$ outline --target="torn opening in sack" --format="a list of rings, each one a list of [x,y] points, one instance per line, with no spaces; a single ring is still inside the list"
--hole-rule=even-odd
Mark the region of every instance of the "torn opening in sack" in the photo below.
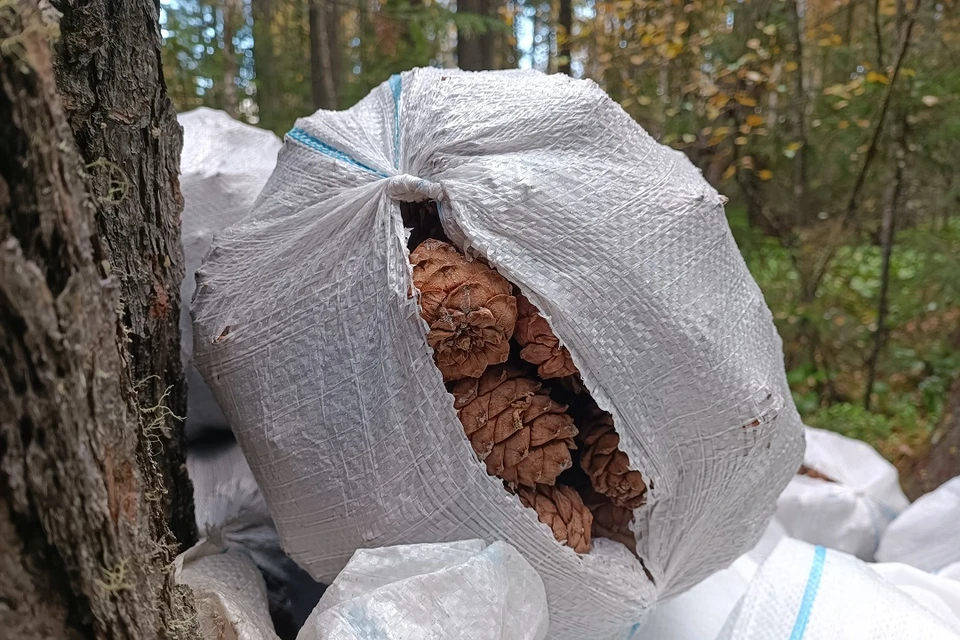
[[[558,541],[581,553],[590,552],[593,537],[604,537],[621,543],[636,555],[636,538],[630,527],[636,509],[646,504],[648,488],[640,471],[631,468],[627,454],[621,450],[612,415],[600,409],[584,385],[570,355],[541,314],[516,285],[508,281],[482,258],[469,258],[454,246],[444,231],[437,201],[402,202],[400,206],[421,314],[428,325],[427,340],[470,444],[489,474],[502,480],[505,488],[527,508],[534,509]]]

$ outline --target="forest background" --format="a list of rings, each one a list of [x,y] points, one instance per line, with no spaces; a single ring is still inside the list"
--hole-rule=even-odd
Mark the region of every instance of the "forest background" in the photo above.
[[[783,338],[788,379],[805,423],[865,440],[900,467],[908,493],[918,493],[930,450],[960,447],[960,186],[956,182],[960,141],[960,22],[956,0],[459,0],[161,0],[163,62],[168,90],[180,113],[201,106],[223,109],[240,120],[284,134],[298,118],[319,109],[347,109],[392,74],[420,65],[480,69],[529,68],[594,80],[658,141],[684,151],[716,188],[729,197],[728,219],[750,269],[762,289]]]

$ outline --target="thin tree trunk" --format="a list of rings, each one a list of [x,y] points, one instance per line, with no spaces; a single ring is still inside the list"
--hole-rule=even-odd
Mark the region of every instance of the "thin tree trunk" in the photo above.
[[[281,93],[279,67],[273,36],[271,29],[274,11],[273,0],[251,0],[254,42],[253,50],[257,107],[258,107],[259,125],[264,128],[275,131],[282,124]]]
[[[572,57],[570,42],[573,31],[573,23],[572,0],[559,0],[559,10],[558,21],[560,29],[558,36],[559,43],[558,52],[558,72],[568,75],[572,75],[572,67],[571,69]]]
[[[310,45],[311,53],[311,84],[314,107],[318,109],[334,110],[338,107],[340,78],[339,38],[338,29],[339,18],[336,4],[328,0],[309,0]]]
[[[103,3],[91,1],[83,9],[103,20],[113,42],[97,29],[80,36],[71,31],[85,21],[63,20],[63,47],[75,55],[86,36],[97,43],[86,52],[87,74],[104,82],[118,82],[118,68],[125,66],[154,97],[145,106],[157,110],[158,120],[124,108],[108,98],[113,90],[138,95],[129,83],[88,87],[103,103],[73,102],[75,122],[80,123],[113,108],[103,137],[117,136],[124,119],[140,117],[151,147],[132,149],[152,171],[138,187],[150,190],[126,209],[104,205],[104,212],[138,217],[139,230],[122,244],[98,231],[96,208],[111,191],[94,175],[96,199],[85,192],[82,160],[57,93],[49,40],[54,27],[41,21],[35,0],[15,0],[0,21],[0,40],[21,45],[0,49],[0,550],[0,627],[5,637],[27,640],[107,638],[127,640],[196,636],[195,614],[185,589],[174,586],[171,564],[178,547],[167,526],[173,502],[189,485],[171,483],[167,459],[160,454],[167,422],[151,396],[153,385],[135,385],[136,368],[162,362],[171,368],[163,382],[179,376],[179,343],[172,349],[161,320],[150,321],[151,336],[131,334],[131,319],[141,312],[135,290],[120,283],[119,272],[144,261],[156,276],[156,294],[163,293],[161,277],[182,271],[179,246],[173,245],[166,264],[152,264],[161,236],[144,229],[147,215],[166,233],[176,236],[177,205],[168,189],[177,192],[175,168],[180,148],[179,129],[164,127],[167,101],[158,80],[159,38],[156,5],[134,0],[108,18]],[[164,304],[177,313],[175,287]],[[153,68],[138,55],[151,51]],[[136,166],[123,165],[127,175],[136,175]],[[63,76],[79,90],[78,77]],[[87,97],[68,92],[65,101]],[[159,352],[144,362],[144,350]],[[82,118],[75,109],[89,108]],[[128,185],[127,196],[139,194]]]
[[[224,55],[224,110],[233,117],[239,117],[239,104],[237,82],[239,63],[234,41],[243,19],[243,7],[242,0],[222,0],[221,11],[223,25]]]
[[[494,35],[489,28],[484,28],[483,33],[458,33],[458,66],[464,70],[486,70],[494,68]],[[495,17],[495,12],[493,0],[460,0],[457,7],[458,12],[469,13],[486,17]]]
[[[794,225],[800,229],[807,221],[807,135],[806,131],[807,103],[806,88],[804,84],[804,53],[802,20],[796,0],[788,0],[789,21],[797,69],[793,72],[794,112],[793,116],[794,142],[799,145],[793,160]]]
[[[876,377],[879,358],[886,336],[886,323],[888,312],[888,299],[891,257],[894,246],[897,221],[896,217],[901,192],[907,147],[906,137],[907,135],[906,122],[902,122],[897,138],[895,174],[890,185],[887,201],[883,210],[881,226],[881,249],[882,253],[881,274],[881,284],[877,304],[877,323],[872,347],[867,366],[867,378],[863,398],[864,408],[869,411],[872,403],[872,394]]]

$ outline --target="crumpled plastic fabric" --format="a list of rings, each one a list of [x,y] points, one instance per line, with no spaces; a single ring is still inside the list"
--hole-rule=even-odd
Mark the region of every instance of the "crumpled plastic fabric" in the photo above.
[[[547,636],[549,620],[543,584],[536,572],[513,547],[500,541],[488,546],[480,539],[460,542],[413,545],[358,551],[328,589],[299,634],[298,640],[444,640],[456,638],[475,638],[479,640],[544,640]]]
[[[278,640],[269,612],[267,592],[263,578],[250,556],[240,550],[225,550],[214,543],[205,539],[178,557],[175,564],[175,578],[178,584],[189,586],[194,592],[200,630],[203,638],[213,640],[232,638],[239,640]]]
[[[936,586],[919,589],[915,585],[898,588],[873,567],[851,555],[786,538],[756,572],[742,598],[728,618],[717,640],[863,640],[899,640],[905,638],[920,638],[932,640],[955,640],[959,638],[945,601],[940,599]],[[924,605],[911,596],[922,594]]]
[[[885,531],[876,554],[878,561],[904,563],[929,572],[936,572],[953,563],[960,562],[960,477],[957,477],[918,499],[900,514]]]
[[[899,486],[899,475],[897,469],[868,444],[825,430],[807,427],[804,464],[830,478],[835,482],[799,475],[793,478],[777,500],[777,518],[791,537],[855,555],[866,561],[872,561],[884,532],[890,524],[910,503]]]
[[[184,209],[181,216],[181,231],[185,260],[185,275],[181,285],[181,353],[188,384],[188,406],[185,426],[188,437],[195,437],[206,429],[229,430],[229,424],[209,387],[190,361],[193,347],[193,329],[189,307],[196,287],[195,273],[210,247],[214,235],[239,220],[249,212],[274,168],[281,141],[272,133],[237,121],[224,112],[207,108],[199,108],[178,115],[178,122],[183,128],[184,139],[181,160],[180,188],[184,198]]]
[[[285,549],[320,581],[334,578],[357,548],[477,538],[511,543],[539,572],[547,591],[552,639],[622,638],[640,623],[656,600],[680,593],[751,548],[766,528],[778,495],[801,462],[802,427],[785,380],[781,342],[760,291],[750,275],[727,226],[722,199],[683,154],[658,144],[592,82],[530,72],[462,72],[424,68],[395,76],[347,112],[319,112],[298,121],[252,214],[220,235],[199,274],[195,309],[195,361],[230,420],[273,515]],[[601,539],[583,557],[556,542],[548,528],[489,476],[470,448],[426,341],[427,328],[418,313],[399,202],[436,198],[447,237],[469,254],[483,256],[538,307],[570,354],[593,398],[614,417],[622,448],[649,486],[648,504],[635,512],[634,529],[645,568],[620,544]]]

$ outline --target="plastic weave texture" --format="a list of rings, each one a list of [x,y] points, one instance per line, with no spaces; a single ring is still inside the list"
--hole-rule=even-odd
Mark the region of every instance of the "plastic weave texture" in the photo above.
[[[824,430],[806,427],[805,465],[830,478],[832,482],[803,475],[795,475],[778,499],[777,518],[791,537],[855,555],[863,560],[872,561],[887,527],[910,503],[900,487],[898,470],[867,443]]]
[[[779,494],[801,462],[803,428],[786,384],[781,343],[761,293],[748,272],[726,223],[722,199],[683,154],[658,144],[594,83],[532,72],[462,72],[422,68],[396,76],[346,112],[320,112],[298,121],[281,150],[278,164],[250,216],[220,235],[199,273],[195,308],[195,361],[227,414],[270,508],[286,551],[320,580],[331,580],[358,548],[477,538],[511,543],[543,578],[550,610],[550,638],[625,638],[657,600],[686,590],[752,547],[763,533]],[[437,200],[445,232],[463,251],[484,257],[538,306],[572,357],[594,399],[613,416],[625,452],[647,481],[650,498],[634,519],[639,553],[655,581],[648,580],[639,562],[621,544],[602,539],[583,557],[556,542],[548,528],[486,472],[469,445],[426,341],[427,326],[419,315],[398,201]]]
[[[717,640],[895,640],[907,638],[930,640],[957,640],[959,636],[941,619],[855,557],[787,538],[778,547],[753,578],[743,597],[728,619]]]
[[[482,640],[546,640],[549,621],[543,583],[535,571],[511,545],[499,542],[488,546],[479,539],[452,543],[410,545],[370,550],[359,550],[331,585],[298,635],[298,640],[444,640],[458,638]]]
[[[953,563],[960,562],[960,476],[918,499],[901,513],[886,530],[876,554],[878,561],[905,563],[926,571],[936,572]]]
[[[281,143],[273,133],[236,121],[224,112],[206,108],[199,108],[179,115],[178,120],[184,131],[180,184],[184,200],[184,208],[181,218],[181,233],[186,265],[185,276],[181,286],[181,350],[188,383],[188,411],[185,424],[188,436],[192,437],[207,429],[229,429],[229,424],[209,388],[190,361],[193,343],[190,304],[196,287],[195,274],[211,245],[214,235],[239,220],[250,211],[260,191],[273,170]]]

